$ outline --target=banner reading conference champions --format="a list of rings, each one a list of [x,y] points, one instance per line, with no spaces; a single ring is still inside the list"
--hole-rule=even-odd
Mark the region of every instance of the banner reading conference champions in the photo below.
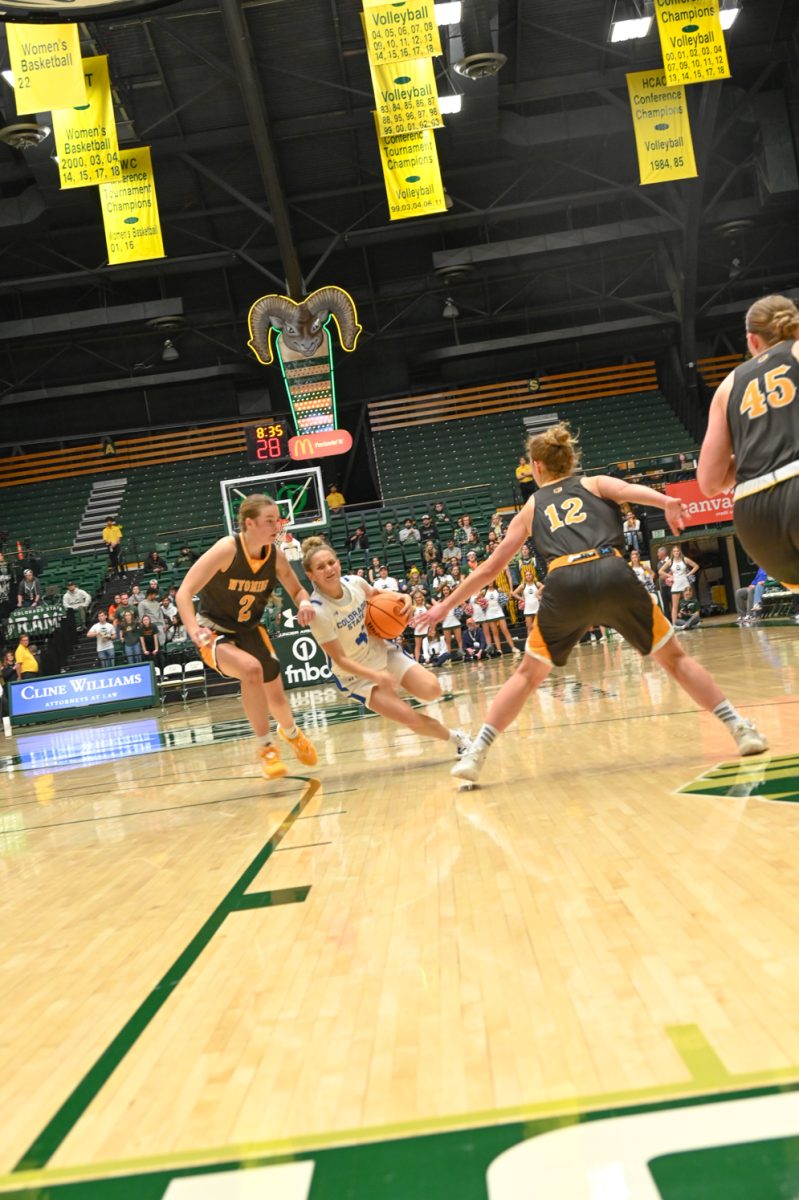
[[[626,76],[631,107],[639,166],[640,183],[644,185],[686,178],[696,177],[697,173],[685,93],[683,86],[673,87],[667,84],[665,74],[654,71],[630,73]]]
[[[165,257],[149,147],[141,147],[120,152],[121,178],[113,183],[104,185],[99,189],[110,265]]]

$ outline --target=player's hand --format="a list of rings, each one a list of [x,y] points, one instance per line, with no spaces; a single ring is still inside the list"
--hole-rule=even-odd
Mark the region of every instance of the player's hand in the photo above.
[[[664,513],[666,521],[673,534],[678,535],[685,527],[687,512],[687,508],[683,502],[676,497],[671,497],[666,499]]]
[[[315,606],[309,601],[302,601],[298,607],[297,612],[297,622],[302,627],[306,627],[310,625],[315,615]]]
[[[198,649],[202,649],[210,644],[214,638],[212,632],[208,629],[195,624],[193,627],[186,627],[186,632],[191,640]]]
[[[412,608],[412,597],[408,594],[402,594],[403,603],[403,615],[409,618]]]
[[[424,613],[418,614],[410,619],[409,624],[415,629],[421,625],[425,626],[429,626],[431,630],[437,624],[444,618],[449,610],[443,602],[437,602],[430,606]]]

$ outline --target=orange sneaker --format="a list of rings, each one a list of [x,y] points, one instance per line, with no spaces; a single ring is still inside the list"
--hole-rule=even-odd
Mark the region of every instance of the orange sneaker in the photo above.
[[[280,726],[278,730],[279,737],[291,747],[299,761],[305,765],[310,766],[316,765],[318,760],[318,756],[315,748],[306,736],[298,729],[296,736],[290,739]]]
[[[287,771],[286,765],[282,762],[278,748],[271,744],[259,747],[258,754],[261,771],[264,777],[270,780],[280,778],[286,775]]]

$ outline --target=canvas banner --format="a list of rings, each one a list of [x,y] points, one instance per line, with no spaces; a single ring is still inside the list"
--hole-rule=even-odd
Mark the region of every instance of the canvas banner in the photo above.
[[[694,177],[697,173],[684,87],[668,85],[664,73],[645,71],[626,75],[631,108],[639,166],[640,183],[644,185]]]
[[[397,3],[367,7],[362,17],[369,61],[374,65],[439,56],[442,52],[439,30],[432,0],[422,3],[417,0],[401,0]]]
[[[108,253],[109,265],[165,257],[149,146],[120,152],[120,177],[116,182],[99,187]]]
[[[655,10],[663,57],[666,79],[669,85],[689,84],[731,77],[723,31],[721,25],[718,0],[698,0],[694,4],[683,0],[655,0]]]
[[[10,68],[13,74],[16,109],[18,113],[37,113],[42,111],[82,105],[86,102],[86,91],[80,47],[78,24],[17,24],[9,21],[5,27],[9,50]]]
[[[383,139],[377,134],[390,217],[394,220],[447,211],[434,133],[429,129]]]
[[[78,106],[52,110],[53,129],[62,190],[110,182],[120,177],[117,136],[110,85],[107,56],[98,56],[82,60],[86,91],[84,104]]]
[[[375,96],[378,133],[380,137],[390,137],[419,130],[440,127],[443,123],[439,107],[437,90],[432,59],[405,60],[382,66],[370,66]]]

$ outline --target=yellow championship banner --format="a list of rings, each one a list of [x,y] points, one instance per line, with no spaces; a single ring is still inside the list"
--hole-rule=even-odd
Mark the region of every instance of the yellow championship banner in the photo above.
[[[362,18],[369,60],[374,65],[441,56],[442,52],[439,30],[432,0],[420,4],[417,0],[401,0],[397,3],[367,7]]]
[[[667,82],[671,85],[688,84],[731,77],[723,31],[721,25],[718,0],[703,0],[692,3],[681,0],[655,0],[655,9]]]
[[[428,129],[383,139],[378,132],[378,141],[390,216],[393,221],[447,210],[441,178],[434,132]]]
[[[379,137],[389,137],[425,129],[443,126],[439,103],[432,59],[404,60],[381,66],[370,65],[376,104],[376,112]]]
[[[684,87],[668,85],[665,74],[652,71],[631,73],[626,76],[631,107],[639,165],[640,183],[643,185],[693,177],[697,175],[690,125]]]
[[[121,177],[113,183],[103,185],[99,188],[108,253],[109,265],[165,257],[149,147],[122,151],[119,158]]]
[[[86,92],[80,46],[78,24],[48,24],[28,25],[9,22],[5,27],[9,51],[10,67],[14,82],[16,108],[18,113],[32,113],[85,104]]]
[[[82,60],[86,89],[85,103],[79,106],[52,111],[53,131],[57,152],[61,189],[80,187],[112,181],[120,176],[117,136],[110,86],[107,56],[98,56]]]

